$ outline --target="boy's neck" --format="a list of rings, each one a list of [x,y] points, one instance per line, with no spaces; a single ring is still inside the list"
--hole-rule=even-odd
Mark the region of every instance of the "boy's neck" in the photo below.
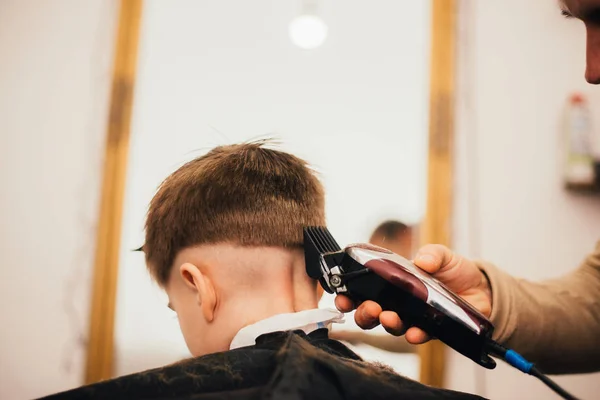
[[[219,346],[222,351],[229,350],[232,341],[239,331],[246,327],[267,319],[277,315],[286,314],[291,314],[312,309],[316,309],[318,305],[316,298],[313,302],[302,301],[300,307],[291,292],[288,296],[275,296],[265,293],[265,296],[245,296],[240,294],[239,298],[231,299],[222,307],[218,329],[213,329],[206,339],[221,343]]]
[[[188,264],[197,267],[199,278],[193,280],[195,287],[170,291],[175,292],[182,291],[188,305],[198,301],[198,310],[191,311],[182,323],[187,327],[192,326],[188,331],[186,341],[193,342],[193,347],[199,349],[192,354],[199,355],[211,352],[228,350],[232,339],[242,328],[275,315],[291,313],[317,308],[318,304],[316,284],[305,272],[304,257],[301,249],[294,250],[269,247],[244,247],[227,244],[202,245],[182,251],[176,260],[176,265]],[[181,278],[174,269],[173,277],[174,288]],[[214,302],[202,301],[202,290],[207,292],[207,299],[214,299]],[[205,311],[209,312],[210,318],[204,318]],[[197,318],[202,318],[199,322],[193,321]]]

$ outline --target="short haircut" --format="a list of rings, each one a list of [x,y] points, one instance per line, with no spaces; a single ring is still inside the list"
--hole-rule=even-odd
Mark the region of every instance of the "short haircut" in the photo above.
[[[220,146],[180,167],[161,184],[150,204],[147,216],[145,243],[142,247],[150,274],[163,287],[168,283],[171,267],[179,251],[192,246],[225,242],[243,246],[271,246],[289,248],[301,247],[303,240],[303,226],[325,226],[324,191],[321,183],[305,161],[290,154],[264,147],[268,140],[248,143]]]
[[[390,220],[382,223],[375,229],[371,236],[372,237],[380,237],[394,239],[403,234],[411,234],[413,228],[399,221]]]

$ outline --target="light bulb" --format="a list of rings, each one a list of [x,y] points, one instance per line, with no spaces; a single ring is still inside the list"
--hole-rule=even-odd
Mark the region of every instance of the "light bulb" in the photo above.
[[[313,49],[321,46],[327,37],[328,27],[321,19],[313,15],[301,15],[292,20],[289,27],[289,34],[292,41],[298,47],[305,49]]]

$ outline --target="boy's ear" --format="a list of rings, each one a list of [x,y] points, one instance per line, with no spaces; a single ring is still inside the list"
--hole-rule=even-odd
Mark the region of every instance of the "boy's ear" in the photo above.
[[[180,266],[180,274],[186,286],[194,291],[197,303],[200,307],[205,318],[208,322],[212,322],[215,313],[216,303],[216,293],[211,279],[200,271],[200,269],[193,264],[189,263],[185,263]]]

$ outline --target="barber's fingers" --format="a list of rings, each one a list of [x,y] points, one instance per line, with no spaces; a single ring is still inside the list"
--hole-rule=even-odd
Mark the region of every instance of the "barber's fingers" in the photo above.
[[[432,274],[437,272],[443,268],[451,268],[453,263],[457,262],[459,258],[454,256],[454,253],[448,248],[442,245],[434,244],[429,244],[420,248],[414,259],[415,264],[422,269]]]
[[[402,321],[396,313],[391,311],[384,311],[379,315],[379,320],[381,324],[387,332],[393,335],[397,336],[401,336],[406,332],[406,328]]]
[[[357,325],[363,329],[371,329],[379,325],[379,317],[382,312],[382,309],[380,305],[372,301],[365,301],[358,307],[354,317]]]
[[[352,311],[355,307],[355,305],[351,299],[346,296],[342,295],[337,295],[335,299],[335,304],[337,309],[341,312],[346,313]]]
[[[421,344],[428,341],[432,338],[419,328],[413,327],[407,328],[396,313],[391,311],[383,311],[380,305],[372,301],[364,301],[358,308],[355,314],[355,320],[359,327],[366,330],[374,328],[380,323],[388,333],[397,336],[405,335],[407,341],[412,344]],[[336,304],[340,309],[340,301],[342,306],[353,303],[345,296],[336,296]],[[338,301],[341,297],[343,299]]]
[[[354,317],[357,325],[364,329],[372,329],[381,323],[386,330],[393,335],[400,336],[405,332],[402,322],[395,312],[387,311],[383,311],[380,305],[372,301],[365,301],[359,305]],[[353,310],[355,306],[351,299],[343,295],[338,295],[335,299],[335,304],[339,311],[344,312],[349,312]]]
[[[420,329],[415,327],[411,327],[406,331],[405,335],[406,341],[412,344],[421,344],[426,342],[430,340],[431,338],[430,336],[426,334],[423,330]]]
[[[395,312],[387,311],[383,311],[380,315],[380,322],[387,332],[393,335],[398,336],[404,335],[407,341],[412,344],[421,344],[431,340],[430,336],[420,329],[415,327],[407,327]]]

